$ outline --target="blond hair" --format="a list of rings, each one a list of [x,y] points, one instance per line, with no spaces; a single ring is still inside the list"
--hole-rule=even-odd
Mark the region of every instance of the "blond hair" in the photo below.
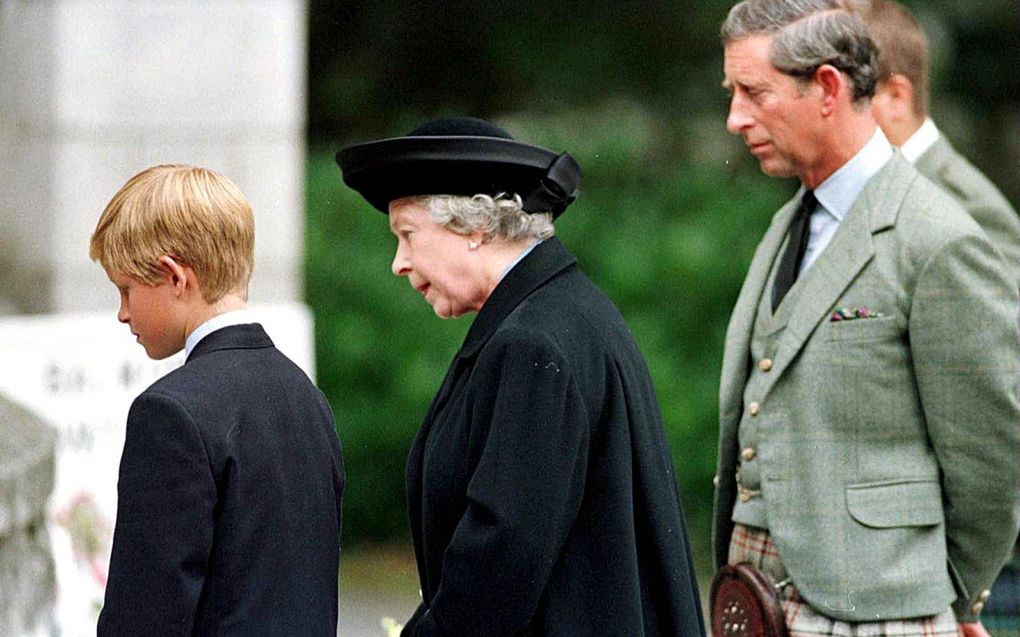
[[[251,207],[237,187],[226,177],[208,169],[186,165],[170,164],[150,167],[130,178],[112,198],[101,215],[90,242],[89,255],[109,273],[122,273],[150,285],[158,283],[163,274],[159,262],[161,257],[170,256],[192,268],[198,278],[205,302],[215,303],[228,293],[239,292],[245,297],[254,262],[254,221]]]
[[[873,0],[858,3],[857,9],[878,49],[879,83],[897,74],[905,77],[914,88],[913,111],[918,118],[928,114],[930,100],[929,75],[929,54],[927,41],[924,33],[917,21],[907,8],[896,2],[885,0]]]

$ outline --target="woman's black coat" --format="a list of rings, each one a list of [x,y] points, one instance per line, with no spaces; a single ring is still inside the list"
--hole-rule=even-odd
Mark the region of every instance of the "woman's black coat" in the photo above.
[[[686,529],[662,420],[645,361],[618,310],[578,268],[572,255],[554,238],[540,244],[507,274],[478,313],[409,452],[406,477],[411,527],[424,601],[404,628],[404,635],[546,635],[569,636],[704,635],[703,621]]]

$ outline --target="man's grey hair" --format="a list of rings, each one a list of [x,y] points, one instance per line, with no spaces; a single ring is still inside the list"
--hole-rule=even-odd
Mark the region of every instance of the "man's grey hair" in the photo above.
[[[866,103],[874,95],[878,73],[877,51],[860,17],[856,14],[851,0],[743,0],[731,9],[721,28],[721,39],[724,47],[731,42],[757,35],[774,36],[770,59],[774,67],[781,72],[804,81],[810,78],[821,65],[829,64],[848,76],[852,87],[852,101],[856,104]]]
[[[471,196],[436,195],[415,197],[414,201],[428,210],[433,221],[456,233],[465,235],[478,230],[482,231],[486,239],[513,241],[524,239],[545,239],[554,235],[552,213],[530,213],[523,210],[521,198],[517,195],[501,193],[494,197],[482,194]]]

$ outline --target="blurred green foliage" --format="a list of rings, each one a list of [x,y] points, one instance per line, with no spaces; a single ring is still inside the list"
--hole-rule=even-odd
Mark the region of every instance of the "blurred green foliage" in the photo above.
[[[408,2],[404,0],[309,0],[309,120],[311,141],[341,144],[405,132],[428,117],[445,114],[488,117],[510,113],[545,114],[595,107],[618,100],[637,102],[649,109],[675,143],[663,148],[675,161],[700,152],[705,137],[704,116],[721,125],[727,100],[719,84],[722,78],[722,53],[717,33],[734,0],[503,0],[450,0],[446,2]],[[928,34],[933,54],[933,115],[953,142],[1001,187],[1014,204],[1020,202],[1020,76],[1013,67],[1020,56],[1020,17],[1016,0],[904,0]],[[720,125],[710,135],[726,137]]]
[[[520,139],[575,154],[585,171],[581,198],[557,224],[557,232],[588,274],[620,307],[646,356],[660,399],[696,548],[707,548],[716,446],[718,380],[724,331],[751,255],[774,210],[793,193],[796,184],[763,177],[741,142],[725,132],[727,97],[721,88],[722,56],[717,32],[732,0],[564,0],[560,2],[467,0],[433,3],[398,0],[311,0],[309,16],[309,160],[307,176],[306,291],[315,316],[318,381],[335,408],[350,480],[345,502],[344,544],[407,537],[402,470],[412,438],[472,318],[441,321],[403,279],[388,272],[394,246],[386,219],[343,185],[332,154],[344,144],[403,134],[430,116],[468,115],[495,120]],[[1014,203],[1020,198],[1020,78],[1011,67],[1020,56],[1016,4],[1011,0],[911,0],[909,4],[929,34],[934,52],[933,114],[947,135],[1001,186]]]
[[[581,198],[557,223],[557,234],[578,257],[582,268],[620,307],[645,354],[658,392],[689,517],[702,542],[707,535],[715,457],[717,387],[721,349],[727,320],[753,250],[771,215],[789,193],[791,185],[721,165],[662,162],[657,156],[658,139],[650,116],[638,107],[616,108],[552,118],[499,119],[516,137],[574,154],[585,169]],[[334,405],[350,481],[345,500],[345,541],[386,538],[406,531],[403,495],[403,463],[412,438],[472,318],[442,321],[408,284],[388,271],[395,244],[386,218],[341,184],[330,148],[312,151],[308,173],[308,300],[315,314],[319,383]]]

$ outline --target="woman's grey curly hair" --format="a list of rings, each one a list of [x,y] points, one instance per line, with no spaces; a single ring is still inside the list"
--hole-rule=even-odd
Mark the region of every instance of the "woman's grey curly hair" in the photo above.
[[[515,194],[500,193],[494,197],[482,194],[471,196],[436,195],[415,197],[414,202],[428,210],[432,220],[456,233],[465,235],[478,230],[482,231],[486,240],[493,239],[508,241],[545,239],[554,235],[554,229],[551,213],[530,213],[523,210],[521,197]]]

